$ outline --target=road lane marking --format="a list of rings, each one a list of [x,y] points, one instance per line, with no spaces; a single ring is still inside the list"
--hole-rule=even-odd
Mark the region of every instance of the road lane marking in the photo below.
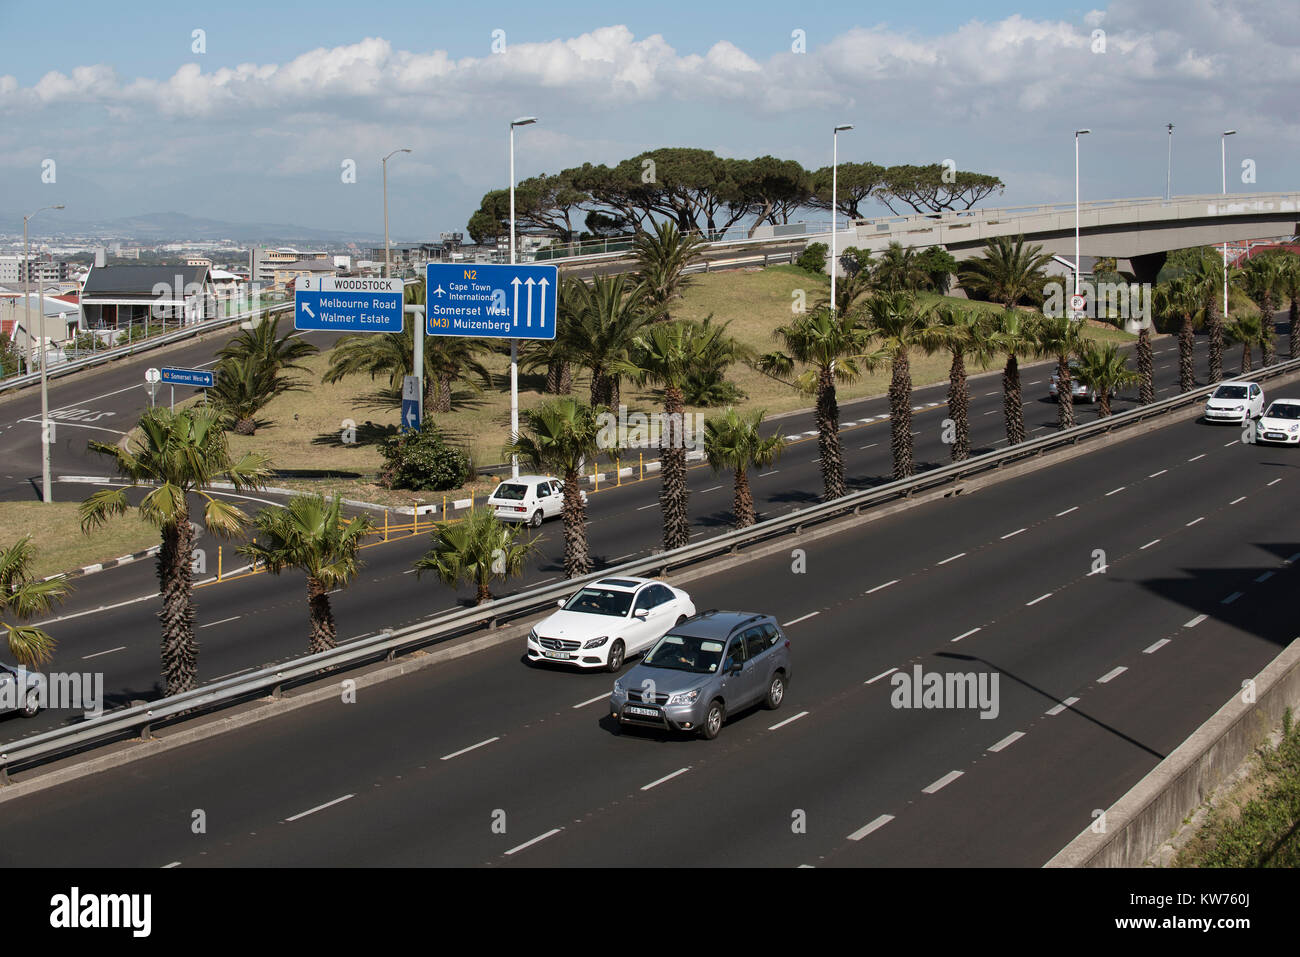
[[[1015,536],[1027,530],[1026,528],[1021,528],[1017,530],[1001,536],[1001,540],[1005,540]]]
[[[1190,463],[1198,460],[1205,457],[1207,453],[1203,453],[1187,460]]]
[[[723,485],[718,485],[702,490],[699,494],[705,493],[720,489],[724,487]]]
[[[1187,628],[1191,628],[1195,627],[1206,620],[1208,616],[1205,614],[1201,614],[1185,623],[1183,627]]]
[[[99,652],[84,656],[82,656],[82,660],[87,660],[126,649],[127,646],[121,646],[119,647]]]
[[[656,502],[645,506],[639,507],[635,510],[644,510],[652,508],[660,507],[660,503]]]
[[[867,590],[866,594],[871,594],[875,592],[891,586],[892,585],[898,583],[899,580],[895,579]]]
[[[1074,705],[1080,700],[1078,697],[1069,697],[1046,711],[1045,715],[1050,716],[1054,716],[1058,715]]]
[[[647,791],[657,786],[681,775],[690,770],[690,767],[683,767],[640,788],[641,791]]]
[[[1119,666],[1097,680],[1100,683],[1107,683],[1117,677],[1121,674],[1128,670],[1126,666]]]
[[[858,447],[862,450],[868,449],[876,446],[879,443],[871,443],[871,444]]]
[[[575,710],[580,709],[598,701],[606,700],[610,697],[610,693],[605,693],[587,700],[571,707]]]
[[[1153,478],[1167,473],[1168,471],[1167,469],[1163,469],[1155,473],[1150,474],[1147,478]]]
[[[1185,527],[1190,527],[1204,520],[1204,515],[1190,522],[1186,523]]]
[[[1052,596],[1053,593],[1049,592],[1033,600],[1026,603],[1026,606],[1031,606],[1040,602]]]
[[[165,865],[164,865],[162,869],[170,869],[178,867],[181,865],[181,861],[175,861]]]
[[[953,770],[921,790],[925,793],[933,794],[937,792],[965,773],[958,770]]]
[[[981,630],[982,626],[978,626],[950,640],[953,642],[957,642],[978,632]]]
[[[782,624],[782,627],[786,627],[807,620],[820,614],[820,611],[815,611],[801,617]]]
[[[1238,444],[1238,440],[1234,439],[1223,446],[1226,447],[1231,447]]]
[[[1257,583],[1261,583],[1266,581],[1270,578],[1274,576],[1275,572],[1273,571],[1266,571],[1255,579],[1253,580]]]
[[[943,565],[965,556],[967,552],[960,552],[936,563],[939,565]]]
[[[988,751],[997,753],[1001,751],[1021,738],[1026,734],[1020,731],[1014,732],[987,749]]]
[[[1267,483],[1266,487],[1270,487],[1283,480],[1281,478],[1277,478]]]
[[[498,735],[491,738],[444,756],[440,760],[446,761],[497,741],[501,739]]]
[[[1061,512],[1056,513],[1056,517],[1061,517],[1070,513],[1077,510],[1079,506],[1075,506],[1065,510]]]
[[[107,606],[101,606],[94,609],[73,613],[42,621],[31,623],[35,627],[42,627],[46,625],[112,610],[144,601],[156,600],[160,597],[157,592]]]
[[[200,629],[211,627],[237,620],[243,616],[236,615],[232,617],[213,622],[200,626]]]
[[[1144,550],[1160,542],[1162,539],[1155,539],[1142,546],[1141,546],[1140,550]]]
[[[869,685],[899,670],[896,666],[864,682],[864,684]]]
[[[1239,591],[1234,591],[1234,592],[1222,600],[1221,599],[1221,604],[1230,604],[1243,597],[1243,593]]]
[[[848,835],[847,839],[854,841],[859,841],[894,819],[894,815],[882,814],[872,821],[863,827]]]
[[[1105,497],[1108,497],[1117,493],[1124,490],[1127,486],[1122,486],[1105,493]]]
[[[1160,639],[1160,640],[1151,645],[1147,648],[1143,650],[1143,654],[1152,654],[1164,646],[1170,643],[1170,639]]]
[[[1246,496],[1243,495],[1234,500],[1229,503],[1230,505],[1234,505],[1239,503],[1245,500]]]
[[[768,728],[769,731],[774,731],[799,719],[810,713],[806,711],[801,712],[774,725]]]
[[[505,852],[505,856],[510,856],[544,840],[558,833],[564,829],[561,828],[554,828],[538,836]]]
[[[322,810],[341,803],[354,797],[354,794],[348,794],[285,819],[285,823],[292,822]]]

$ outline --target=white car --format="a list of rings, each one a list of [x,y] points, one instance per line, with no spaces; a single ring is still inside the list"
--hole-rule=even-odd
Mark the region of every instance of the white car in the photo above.
[[[506,521],[525,522],[535,528],[540,526],[545,519],[562,515],[563,505],[563,480],[551,476],[535,475],[522,475],[516,479],[509,479],[500,483],[487,500],[487,505],[493,509],[497,518]],[[585,505],[587,499],[586,492],[579,492]]]
[[[1240,425],[1251,419],[1259,418],[1263,414],[1264,398],[1262,388],[1256,382],[1238,381],[1221,384],[1207,399],[1204,415],[1206,420],[1212,422],[1229,422]]]
[[[559,600],[560,609],[535,626],[528,635],[526,649],[529,662],[553,661],[588,669],[601,668],[617,673],[627,657],[647,650],[677,624],[695,615],[695,606],[686,592],[655,580],[629,577],[610,577],[585,586],[568,600]]]
[[[1292,444],[1300,444],[1300,399],[1289,399],[1283,398],[1272,401],[1258,423],[1256,430],[1256,442],[1262,442]]]

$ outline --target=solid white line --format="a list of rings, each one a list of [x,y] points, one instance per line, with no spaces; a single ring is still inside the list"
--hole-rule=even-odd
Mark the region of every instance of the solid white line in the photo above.
[[[599,701],[606,700],[610,697],[610,693],[606,693],[587,700],[571,707],[575,710],[582,708]]]
[[[1160,639],[1160,640],[1151,645],[1147,648],[1143,650],[1143,654],[1152,654],[1157,651],[1165,645],[1170,643],[1170,639]]]
[[[82,656],[82,660],[87,660],[126,649],[127,646],[121,646],[119,647],[84,656]]]
[[[1230,604],[1243,597],[1243,593],[1239,591],[1235,591],[1220,602],[1223,604]]]
[[[211,627],[228,622],[237,620],[243,616],[234,616],[232,617],[213,622],[200,626],[200,629]]]
[[[1119,666],[1098,679],[1097,680],[1098,683],[1107,683],[1126,671],[1128,667],[1124,666]]]
[[[1048,716],[1054,716],[1058,715],[1074,705],[1080,700],[1078,697],[1069,697],[1044,713]]]
[[[1267,483],[1266,487],[1270,487],[1283,480],[1281,478],[1277,478]]]
[[[1153,478],[1167,473],[1168,471],[1167,469],[1163,469],[1155,473],[1150,474],[1147,478]]]
[[[922,789],[924,793],[935,793],[965,773],[961,771],[954,770]]]
[[[801,617],[782,624],[782,627],[786,627],[807,620],[820,614],[820,611],[815,611]]]
[[[981,630],[982,626],[978,626],[950,640],[953,642],[957,642],[978,632]]]
[[[354,797],[354,794],[348,794],[285,819],[286,823],[295,821],[299,819],[345,801]]]
[[[1033,600],[1026,603],[1026,606],[1031,606],[1046,599],[1050,597],[1054,594],[1049,592]]]
[[[1160,542],[1162,539],[1155,539],[1142,546],[1141,546],[1140,550],[1144,550]]]
[[[61,616],[31,624],[35,627],[42,627],[46,625],[112,610],[132,604],[158,598],[158,592],[110,605]]]
[[[894,815],[882,814],[868,824],[849,835],[847,839],[854,841],[858,841],[865,837],[894,819]]]
[[[992,746],[986,749],[991,752],[999,752],[1024,736],[1024,732],[1018,731],[1009,735]]]
[[[869,685],[899,670],[896,666],[868,680],[863,683]]]
[[[896,584],[899,580],[896,579],[874,587],[868,590],[865,594],[871,594],[875,592],[891,586],[892,584]]]
[[[1204,614],[1201,614],[1186,622],[1183,627],[1188,628],[1195,627],[1206,620],[1208,616]]]
[[[116,435],[122,435],[127,434],[120,430],[116,430],[58,419],[50,419],[55,423],[56,428],[69,427],[74,427],[106,432]],[[40,424],[40,418],[25,418],[19,421],[25,423]]]
[[[810,712],[803,711],[772,726],[767,730],[771,731],[776,730],[801,718],[807,715]]]
[[[1273,571],[1266,571],[1255,579],[1253,580],[1257,583],[1261,583],[1265,581],[1274,576],[1275,572]]]
[[[965,556],[967,552],[960,552],[936,563],[939,565],[943,565]]]
[[[1061,517],[1074,511],[1078,509],[1078,505],[1065,510],[1061,512],[1056,513],[1056,517]]]
[[[499,735],[480,742],[476,744],[444,756],[440,760],[446,761],[492,743],[500,739]]]
[[[505,852],[505,856],[510,856],[554,835],[560,832],[563,828],[553,828],[553,829],[509,850]]]
[[[1000,539],[1005,540],[1015,536],[1027,530],[1027,528],[1021,528],[1017,530],[1007,534],[1002,535]]]
[[[1202,516],[1190,522],[1186,523],[1185,527],[1190,527],[1204,520],[1204,517]]]
[[[1229,505],[1234,505],[1239,503],[1245,500],[1246,496],[1241,496],[1236,499],[1230,502]]]
[[[1127,486],[1121,486],[1109,492],[1105,493],[1105,497],[1108,497],[1117,493],[1124,490]]]
[[[690,767],[684,767],[646,785],[641,787],[641,791],[647,791],[690,770]]]
[[[1198,460],[1205,457],[1205,453],[1201,454],[1187,460],[1190,463]]]

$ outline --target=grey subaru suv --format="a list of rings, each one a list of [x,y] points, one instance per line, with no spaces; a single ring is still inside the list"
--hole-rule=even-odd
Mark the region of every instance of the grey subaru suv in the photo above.
[[[791,673],[789,642],[774,618],[768,615],[714,610],[693,617],[669,630],[634,667],[615,682],[610,702],[611,715],[622,724],[695,732],[707,739],[716,738],[727,716],[759,703],[776,710],[782,703]]]

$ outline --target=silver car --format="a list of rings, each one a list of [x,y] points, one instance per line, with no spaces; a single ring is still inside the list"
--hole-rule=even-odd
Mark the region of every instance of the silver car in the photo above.
[[[623,726],[643,726],[697,733],[709,740],[717,736],[727,716],[761,703],[770,710],[781,707],[791,673],[790,642],[770,615],[710,610],[670,629],[643,658],[641,662],[615,682],[610,702],[611,715]]]

